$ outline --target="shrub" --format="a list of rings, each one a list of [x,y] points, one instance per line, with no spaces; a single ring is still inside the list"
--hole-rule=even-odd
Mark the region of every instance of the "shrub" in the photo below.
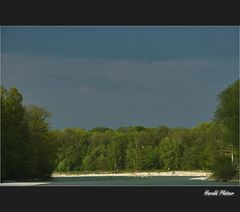
[[[223,181],[227,181],[233,178],[237,173],[237,169],[232,164],[232,163],[231,159],[221,156],[222,157],[217,157],[215,163],[213,170],[213,176],[217,179]]]

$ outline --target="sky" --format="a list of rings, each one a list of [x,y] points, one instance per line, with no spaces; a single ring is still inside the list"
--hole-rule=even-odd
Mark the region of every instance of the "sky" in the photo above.
[[[142,27],[132,26],[106,27],[102,26],[90,27],[65,27],[1,27],[1,83],[5,88],[17,87],[23,96],[24,104],[38,105],[52,112],[51,125],[53,129],[61,129],[69,127],[78,127],[88,129],[103,126],[115,129],[124,126],[141,125],[147,127],[157,127],[161,125],[172,127],[192,127],[201,122],[209,121],[213,118],[217,103],[217,95],[228,86],[239,78],[239,27],[182,27],[164,27],[154,26]]]

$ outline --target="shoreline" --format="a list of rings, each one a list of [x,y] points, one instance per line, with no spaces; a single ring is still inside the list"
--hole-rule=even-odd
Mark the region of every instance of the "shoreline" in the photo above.
[[[52,177],[106,177],[117,176],[136,177],[144,177],[163,176],[180,176],[199,177],[211,177],[212,175],[212,173],[211,172],[203,171],[175,171],[174,173],[171,171],[163,171],[155,172],[157,171],[153,172],[131,172],[113,173],[87,173],[89,174],[83,173],[76,173],[78,174],[72,173],[54,173],[53,172]]]

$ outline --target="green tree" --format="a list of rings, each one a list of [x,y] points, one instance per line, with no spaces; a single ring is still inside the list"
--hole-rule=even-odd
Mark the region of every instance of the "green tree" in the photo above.
[[[226,129],[225,134],[225,138],[224,140],[225,142],[235,146],[235,147],[239,147],[239,95],[239,80],[238,80],[232,84],[219,94],[218,99],[218,104],[217,109],[215,113],[215,120],[223,123]]]
[[[136,141],[131,140],[128,144],[126,148],[126,167],[129,171],[130,170],[136,171],[138,168],[138,156],[139,146],[138,146]]]
[[[36,106],[24,107],[22,103],[23,98],[20,92],[15,88],[6,89],[1,86],[1,155],[2,169],[1,171],[2,181],[7,180],[21,180],[45,177],[50,175],[55,166],[54,161],[55,153],[54,155],[55,146],[53,144],[49,135],[49,126],[46,120],[50,114],[43,109]]]
[[[32,146],[32,148],[30,148],[34,151],[35,161],[36,161],[35,176],[39,178],[44,177],[49,177],[51,174],[55,167],[56,151],[56,145],[53,141],[53,140],[49,131],[49,120],[52,114],[47,111],[47,110],[37,106],[27,106],[26,109],[26,119],[27,119],[29,135]]]
[[[228,148],[228,152],[231,152],[228,156],[232,157],[232,163],[224,162],[224,158],[229,161],[230,158],[225,154],[224,157],[219,157],[215,170],[221,170],[216,173],[220,178],[219,173],[225,180],[227,175],[229,179],[238,173],[239,165],[239,80],[237,80],[220,93],[218,97],[218,102],[217,109],[215,113],[215,121],[222,124],[224,127],[224,135],[223,140],[226,145],[226,148]],[[230,168],[236,171],[229,172]],[[230,165],[232,167],[226,167]]]
[[[113,170],[117,172],[121,169],[123,168],[124,158],[123,158],[124,156],[123,147],[121,143],[121,140],[115,139],[109,144],[108,144],[107,148],[108,166],[110,170]]]
[[[83,170],[88,171],[106,171],[107,169],[107,153],[106,148],[104,144],[98,144],[100,145],[92,146],[90,147],[86,155],[83,159],[83,160],[82,164]]]
[[[81,171],[82,161],[86,154],[89,143],[88,139],[89,135],[89,133],[82,129],[73,128],[73,129],[68,128],[61,131],[54,131],[54,135],[55,139],[58,144],[57,161],[57,165],[58,163],[56,170],[62,172],[64,167],[65,167],[65,171]]]
[[[164,169],[174,169],[175,167],[174,162],[175,162],[173,149],[173,145],[171,141],[167,136],[166,138],[164,138],[158,146],[159,154],[160,162],[161,160]]]
[[[160,168],[160,163],[157,148],[155,146],[149,145],[145,147],[144,147],[142,151],[142,162],[141,169],[144,170],[155,170]]]
[[[8,179],[12,179],[27,178],[31,169],[31,159],[32,155],[28,144],[29,142],[27,129],[27,125],[25,117],[25,110],[22,104],[23,97],[16,88],[11,88],[8,90],[2,87],[1,88],[1,162],[2,160],[1,173],[2,181]]]

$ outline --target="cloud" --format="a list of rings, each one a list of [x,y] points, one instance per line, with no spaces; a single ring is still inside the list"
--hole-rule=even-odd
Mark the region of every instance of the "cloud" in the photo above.
[[[49,55],[14,53],[2,53],[2,84],[7,87],[15,86],[20,89],[24,96],[24,102],[27,104],[35,104],[46,107],[54,114],[53,119],[53,126],[58,127],[80,126],[89,128],[95,126],[106,125],[110,127],[116,127],[134,124],[140,124],[148,126],[156,126],[162,123],[171,126],[192,126],[196,123],[210,119],[216,106],[216,97],[218,93],[238,78],[238,63],[204,60],[162,60],[148,61],[100,59],[86,59],[79,57],[61,57],[53,55]]]
[[[33,84],[40,87],[42,86],[53,87],[56,89],[63,89],[71,91],[78,91],[79,93],[100,92],[143,92],[160,94],[175,95],[177,94],[182,95],[194,92],[196,86],[204,90],[211,87],[214,83],[217,84],[223,82],[225,77],[229,77],[229,81],[236,77],[237,64],[199,60],[173,60],[145,62],[141,61],[121,60],[93,59],[86,59],[74,57],[70,58],[59,57],[52,55],[34,55],[19,53],[2,53],[2,78],[3,84],[9,85],[22,84]]]

